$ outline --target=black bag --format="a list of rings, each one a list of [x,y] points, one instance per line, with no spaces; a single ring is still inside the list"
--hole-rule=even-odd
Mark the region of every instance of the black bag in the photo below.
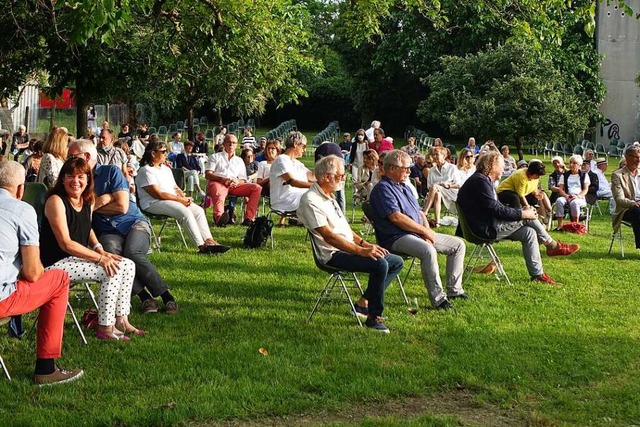
[[[274,225],[273,221],[272,221],[265,216],[261,216],[256,218],[253,224],[248,228],[244,238],[244,244],[245,248],[257,248],[264,247],[271,234],[271,231]]]

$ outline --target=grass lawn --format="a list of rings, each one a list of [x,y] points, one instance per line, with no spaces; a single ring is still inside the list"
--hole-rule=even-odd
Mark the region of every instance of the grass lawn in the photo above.
[[[504,241],[496,246],[514,286],[498,283],[493,276],[474,275],[465,288],[471,299],[455,303],[457,310],[444,313],[426,309],[428,300],[417,268],[412,273],[406,288],[409,297],[417,297],[422,307],[416,317],[408,314],[396,285],[387,289],[385,314],[392,334],[384,335],[357,326],[343,301],[324,306],[310,324],[305,321],[327,276],[315,268],[303,227],[274,229],[276,249],[244,250],[241,242],[245,228],[238,226],[212,230],[216,239],[234,248],[220,257],[197,256],[193,247],[185,250],[172,226],[163,238],[162,252],[150,255],[177,298],[182,312],[173,317],[158,314],[141,316],[139,299],[133,298],[132,323],[150,333],[126,343],[97,341],[92,335],[85,347],[68,319],[65,331],[63,366],[85,368],[85,377],[75,383],[40,389],[31,384],[34,354],[34,333],[23,341],[0,338],[0,349],[14,380],[0,379],[0,425],[325,425],[348,426],[501,425],[599,425],[616,426],[640,424],[640,349],[638,345],[638,256],[630,229],[623,229],[626,256],[623,260],[616,245],[612,256],[607,254],[611,234],[610,217],[594,215],[591,234],[581,236],[552,233],[556,238],[582,244],[581,252],[567,258],[543,258],[546,272],[565,285],[558,288],[529,282],[519,244]],[[88,303],[85,299],[75,303],[78,312]],[[453,233],[452,227],[442,227],[444,233]]]

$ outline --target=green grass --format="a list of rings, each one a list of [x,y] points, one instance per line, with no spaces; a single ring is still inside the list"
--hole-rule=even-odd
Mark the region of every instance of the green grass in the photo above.
[[[631,425],[640,423],[640,351],[638,347],[638,256],[630,229],[624,229],[626,256],[607,255],[610,238],[610,217],[595,215],[590,236],[553,233],[555,238],[582,244],[581,252],[567,258],[543,258],[546,272],[565,285],[559,288],[529,282],[519,243],[501,242],[496,247],[514,286],[498,283],[494,277],[474,275],[465,287],[471,299],[457,303],[455,312],[427,311],[428,300],[417,268],[406,287],[409,297],[418,297],[422,308],[416,317],[408,315],[396,285],[387,290],[385,314],[392,334],[383,335],[358,327],[342,301],[324,306],[309,325],[306,320],[326,275],[315,268],[303,228],[274,229],[276,249],[244,250],[240,244],[246,228],[236,226],[212,230],[216,239],[234,248],[218,258],[198,256],[194,248],[184,249],[171,226],[163,240],[162,252],[150,256],[179,302],[181,313],[173,318],[162,314],[141,316],[138,298],[133,299],[132,323],[150,333],[129,343],[100,342],[91,336],[85,347],[68,319],[65,331],[63,366],[85,368],[85,377],[76,383],[40,389],[31,384],[34,352],[34,334],[22,342],[0,338],[0,350],[15,380],[0,380],[0,421],[1,425],[206,425],[231,421],[240,425],[281,420],[281,425],[314,424],[343,426],[474,425],[456,409],[435,413],[436,405],[401,414],[392,409],[359,418],[332,418],[330,414],[348,414],[355,406],[365,411],[386,403],[417,399],[446,398],[463,390],[479,410],[490,408],[511,414],[514,423],[538,425]],[[269,351],[266,357],[259,353],[260,347]],[[80,300],[77,311],[89,304]]]

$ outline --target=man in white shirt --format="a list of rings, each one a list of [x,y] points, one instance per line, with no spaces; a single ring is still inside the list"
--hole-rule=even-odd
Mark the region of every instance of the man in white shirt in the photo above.
[[[605,174],[607,169],[608,163],[605,158],[596,158],[596,166],[595,170],[591,169],[598,177],[598,182],[599,186],[597,192],[597,197],[600,199],[609,199],[609,211],[612,215],[615,211],[615,201],[611,188],[611,184],[607,180]]]
[[[366,318],[366,327],[388,334],[389,330],[384,324],[382,319],[384,290],[403,268],[403,261],[401,257],[391,254],[385,249],[375,244],[367,242],[361,237],[352,231],[344,214],[332,194],[342,185],[345,175],[343,158],[334,155],[330,155],[319,160],[315,167],[315,175],[318,181],[303,195],[296,215],[312,234],[322,263],[343,271],[363,272],[369,274],[368,286],[362,297],[354,306],[355,315]]]
[[[207,187],[207,194],[213,199],[214,219],[217,225],[226,225],[229,220],[229,213],[224,211],[224,203],[227,195],[238,196],[247,198],[244,220],[242,225],[249,226],[254,222],[258,207],[261,190],[261,185],[247,182],[246,168],[242,159],[234,154],[238,143],[236,135],[227,134],[223,141],[223,151],[211,155],[207,164],[205,175],[208,182]]]

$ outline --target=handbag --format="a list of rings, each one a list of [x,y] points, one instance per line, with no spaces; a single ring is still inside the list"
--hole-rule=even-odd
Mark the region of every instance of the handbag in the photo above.
[[[85,310],[81,319],[82,323],[84,324],[87,329],[94,329],[98,327],[98,311],[94,308],[90,308]]]

